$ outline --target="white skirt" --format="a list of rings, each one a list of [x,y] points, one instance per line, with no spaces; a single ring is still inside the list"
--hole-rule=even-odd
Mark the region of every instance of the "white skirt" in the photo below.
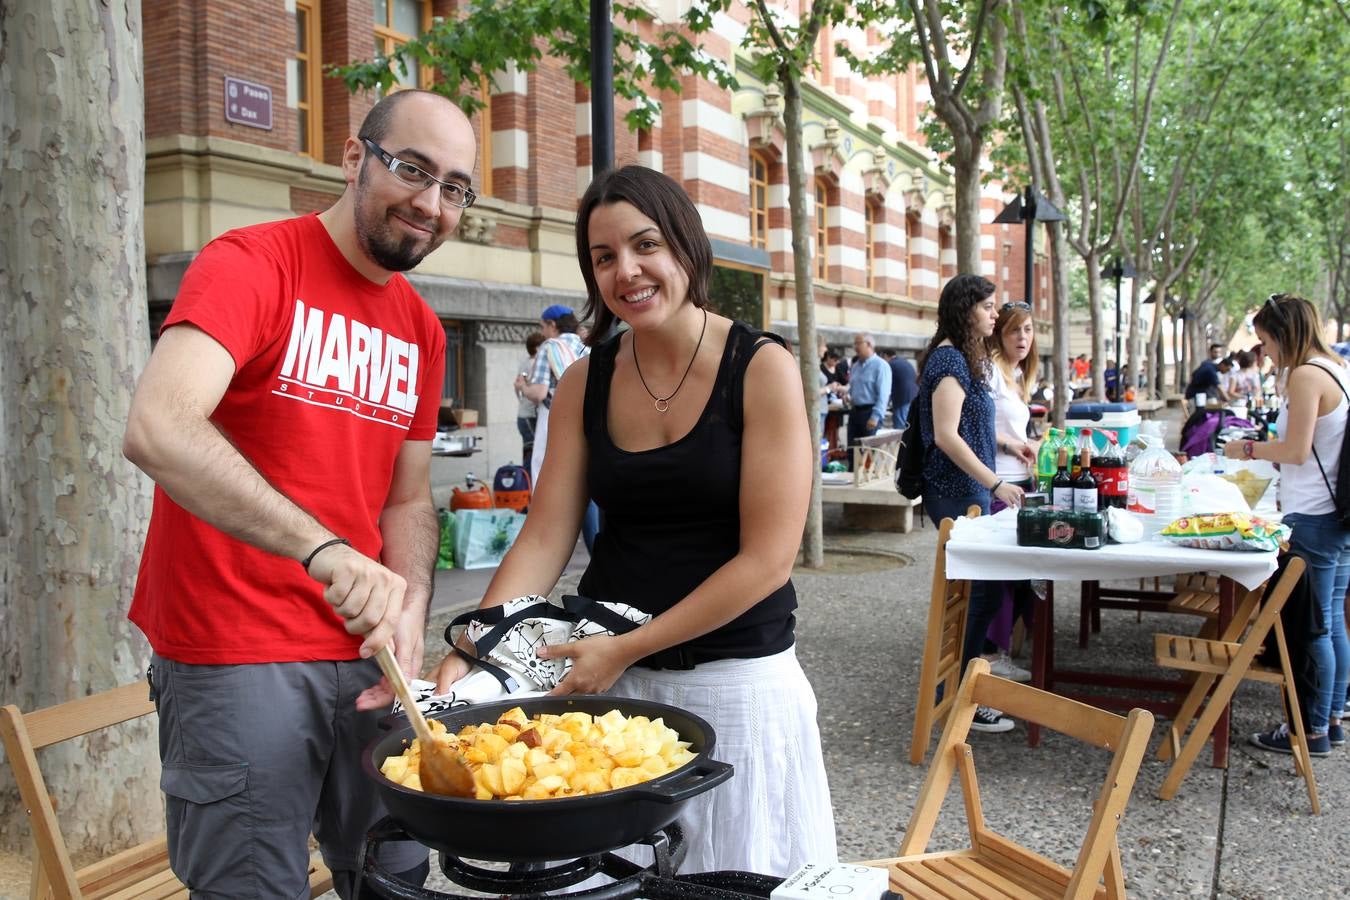
[[[807,862],[832,863],[837,861],[834,821],[816,716],[815,696],[792,648],[772,656],[753,659],[730,659],[701,664],[692,670],[653,670],[636,667],[628,669],[608,692],[612,695],[663,703],[685,709],[709,721],[717,737],[713,757],[734,766],[733,778],[686,802],[679,819],[689,849],[679,870],[683,873],[735,870],[785,877]]]

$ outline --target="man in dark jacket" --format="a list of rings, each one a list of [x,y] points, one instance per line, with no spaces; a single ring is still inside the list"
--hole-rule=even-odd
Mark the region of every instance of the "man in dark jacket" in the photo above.
[[[880,352],[892,370],[891,389],[892,427],[903,430],[907,425],[910,406],[918,393],[917,374],[912,364],[891,349],[885,349]]]

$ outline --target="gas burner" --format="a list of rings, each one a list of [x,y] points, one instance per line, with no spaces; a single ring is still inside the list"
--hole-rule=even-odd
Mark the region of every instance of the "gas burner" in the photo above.
[[[447,848],[433,847],[440,855],[442,872],[454,888],[478,892],[474,894],[447,893],[404,882],[378,864],[375,852],[383,842],[412,840],[404,829],[387,817],[375,826],[367,836],[363,860],[362,882],[366,889],[391,900],[478,900],[485,895],[510,900],[532,900],[536,898],[565,898],[571,900],[743,900],[768,897],[783,879],[743,872],[717,872],[679,876],[674,874],[687,851],[681,827],[675,823],[637,842],[652,847],[654,862],[644,868],[610,851],[565,862],[546,861],[509,864],[506,869],[490,869],[463,860]],[[600,874],[611,880],[598,886],[585,887],[581,884]]]

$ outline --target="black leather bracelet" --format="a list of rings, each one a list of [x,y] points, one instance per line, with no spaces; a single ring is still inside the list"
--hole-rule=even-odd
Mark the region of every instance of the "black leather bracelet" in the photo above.
[[[991,494],[992,494],[1004,483],[1004,479],[998,479],[989,489]]]
[[[308,555],[301,563],[307,573],[313,559],[323,550],[329,547],[340,544],[346,545],[350,546],[350,541],[345,538],[333,538],[320,544],[313,550]]]

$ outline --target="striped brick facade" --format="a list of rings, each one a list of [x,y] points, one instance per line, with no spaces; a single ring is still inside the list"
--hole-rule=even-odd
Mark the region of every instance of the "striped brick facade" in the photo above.
[[[145,21],[147,173],[147,251],[151,262],[188,257],[226,228],[324,209],[345,187],[338,168],[343,148],[374,101],[369,95],[351,95],[337,78],[322,81],[322,136],[314,159],[297,154],[297,111],[286,104],[293,94],[294,0],[164,0]],[[861,53],[883,41],[882,34],[842,25],[822,36],[818,70],[804,84],[804,156],[808,175],[807,208],[815,272],[815,181],[826,187],[824,274],[815,285],[818,322],[835,343],[846,343],[844,331],[870,330],[883,345],[914,347],[931,334],[941,285],[956,272],[950,173],[927,147],[919,127],[930,97],[921,70],[865,79],[829,49],[842,40]],[[518,352],[510,329],[528,327],[547,298],[581,304],[583,286],[575,261],[572,224],[578,198],[591,178],[590,91],[570,80],[560,60],[544,58],[529,72],[510,67],[488,79],[488,110],[473,117],[484,150],[474,180],[487,190],[465,217],[461,235],[427,258],[414,279],[450,327],[465,328],[464,394],[509,444],[513,420],[509,378],[497,382],[496,360]],[[704,50],[734,68],[742,88],[727,92],[708,79],[685,77],[680,92],[652,92],[663,108],[653,128],[632,133],[622,120],[630,105],[617,102],[615,161],[658,167],[683,185],[701,213],[708,233],[723,247],[751,245],[750,153],[764,159],[767,320],[789,327],[796,320],[785,139],[776,90],[754,82],[738,44],[752,13],[741,2],[717,16]],[[1023,299],[1023,228],[991,222],[1010,196],[988,184],[981,199],[980,272],[997,283],[1000,300]],[[322,66],[367,58],[372,50],[374,0],[316,0]],[[275,127],[267,131],[226,123],[223,116],[223,76],[233,75],[273,87]],[[456,0],[428,0],[424,18],[455,15]],[[795,15],[805,0],[787,0],[786,15]],[[1037,289],[1038,312],[1046,308],[1044,285]],[[666,25],[642,25],[652,34]]]

